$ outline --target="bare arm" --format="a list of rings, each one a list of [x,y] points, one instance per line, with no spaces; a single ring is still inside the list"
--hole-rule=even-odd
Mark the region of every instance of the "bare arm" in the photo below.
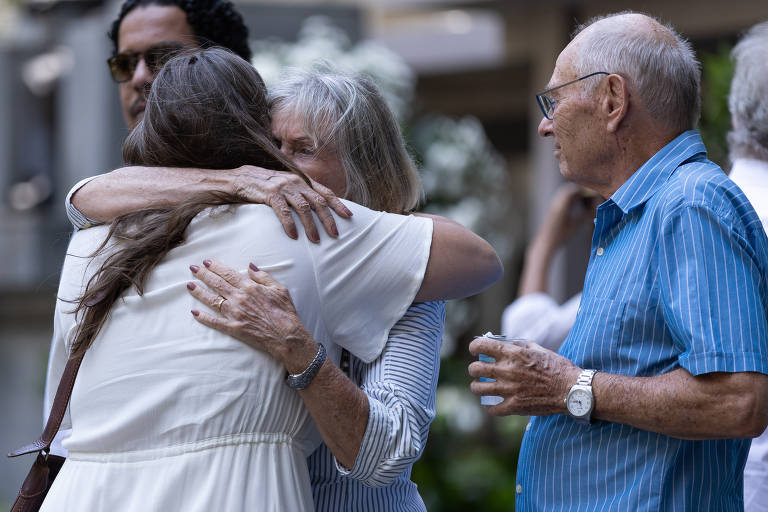
[[[297,239],[297,231],[290,212],[292,207],[296,211],[310,240],[317,242],[319,238],[312,214],[313,209],[329,235],[336,236],[338,232],[330,208],[345,219],[352,215],[331,190],[313,180],[311,189],[297,176],[251,166],[244,166],[231,171],[216,171],[196,169],[129,167],[119,169],[93,179],[72,195],[72,204],[88,218],[100,221],[109,221],[122,214],[145,208],[172,206],[198,192],[214,190],[234,193],[248,202],[266,204],[274,209],[287,234]],[[439,216],[422,215],[433,219],[433,233],[432,248],[423,283],[415,300],[424,301],[462,298],[480,292],[501,278],[503,267],[493,248],[483,239],[457,223]]]
[[[480,292],[500,279],[503,274],[503,265],[491,245],[482,238],[463,226],[446,218],[432,215],[420,214],[433,220],[433,234],[429,260],[421,287],[415,298],[415,302],[422,302],[463,298]]]
[[[141,209],[157,207],[173,207],[198,192],[217,191],[233,193],[247,202],[266,204],[274,209],[287,234],[293,238],[297,238],[297,231],[291,213],[291,209],[296,211],[310,240],[318,242],[319,238],[312,213],[314,209],[329,236],[337,236],[336,226],[329,207],[345,219],[351,215],[348,210],[328,188],[314,181],[311,188],[299,177],[290,173],[278,172],[253,166],[244,166],[230,171],[216,171],[201,169],[134,167],[121,168],[91,180],[72,195],[72,204],[88,218],[107,223],[120,215]]]
[[[714,373],[694,376],[684,369],[679,369],[660,376],[648,378],[630,377],[598,373],[593,386],[597,400],[596,418],[604,420],[628,424],[645,430],[654,430],[673,437],[688,439],[745,438],[760,436],[768,423],[768,375],[752,372],[730,373]]]
[[[572,183],[566,183],[559,188],[544,220],[526,251],[524,265],[522,271],[519,289],[519,296],[539,292],[547,293],[549,276],[552,260],[557,251],[563,246],[579,227],[593,218],[596,205],[596,200],[592,198],[585,198],[581,187]]]
[[[678,369],[666,374],[652,377],[633,377],[603,373],[597,373],[593,382],[596,408],[592,416],[597,419],[630,425],[642,429],[684,439],[710,439],[760,436],[768,423],[768,375],[750,372],[730,373],[716,373],[694,376],[684,369]],[[488,409],[489,413],[502,416],[512,414],[535,415],[568,414],[564,402],[569,389],[576,381],[581,370],[570,361],[533,343],[519,345],[479,337],[470,344],[470,352],[474,354],[484,353],[496,358],[496,363],[472,362],[469,367],[470,376],[496,378],[496,382],[473,381],[470,388],[477,395],[496,395],[504,397],[504,402]]]

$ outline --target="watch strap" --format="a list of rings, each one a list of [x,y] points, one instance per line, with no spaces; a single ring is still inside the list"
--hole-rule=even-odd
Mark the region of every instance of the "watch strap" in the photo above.
[[[586,369],[588,370],[584,370],[580,373],[576,383],[576,385],[589,386],[591,387],[592,381],[594,377],[598,370],[590,369]]]
[[[288,374],[286,378],[286,383],[291,389],[302,390],[309,386],[309,385],[325,361],[327,356],[326,350],[323,344],[319,344],[318,352],[305,370],[298,374]]]

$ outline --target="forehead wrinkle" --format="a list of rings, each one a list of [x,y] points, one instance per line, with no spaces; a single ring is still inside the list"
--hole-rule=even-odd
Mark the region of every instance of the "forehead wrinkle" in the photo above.
[[[186,12],[178,6],[149,4],[138,6],[127,13],[121,22],[117,37],[118,51],[131,50],[144,46],[147,41],[157,40],[179,44],[188,44],[192,45],[199,44],[193,28],[189,25]],[[175,39],[164,39],[170,35]],[[158,44],[152,41],[152,45]]]

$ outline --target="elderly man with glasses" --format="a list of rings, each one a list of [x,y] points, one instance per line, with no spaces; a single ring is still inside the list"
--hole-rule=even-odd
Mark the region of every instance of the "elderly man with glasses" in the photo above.
[[[516,486],[517,510],[663,510],[743,510],[742,474],[751,438],[763,432],[768,420],[768,243],[759,218],[739,188],[707,157],[699,134],[693,130],[699,116],[699,66],[690,47],[673,30],[642,14],[624,13],[601,18],[583,27],[559,56],[548,89],[537,97],[544,116],[538,134],[554,138],[554,153],[564,177],[598,192],[605,200],[598,209],[583,296],[573,329],[557,354],[535,345],[480,338],[471,343],[471,353],[493,356],[496,362],[473,362],[469,374],[496,380],[472,382],[472,390],[479,395],[501,395],[505,401],[488,409],[494,415],[520,414],[532,416],[521,449]]]

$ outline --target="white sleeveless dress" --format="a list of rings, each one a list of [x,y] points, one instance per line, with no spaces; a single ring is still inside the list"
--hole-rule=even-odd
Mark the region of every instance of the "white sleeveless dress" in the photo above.
[[[153,271],[141,298],[133,288],[114,304],[109,318],[86,355],[75,384],[70,405],[71,436],[62,443],[69,456],[46,499],[42,511],[304,511],[313,509],[306,459],[321,440],[299,395],[284,384],[285,369],[269,356],[193,320],[189,309],[204,307],[187,293],[185,284],[195,278],[187,267],[212,257],[245,273],[250,261],[271,274],[289,289],[300,317],[314,338],[327,346],[333,359],[343,346],[365,361],[372,361],[383,349],[390,327],[405,313],[421,284],[429,255],[432,227],[430,220],[373,212],[350,202],[346,205],[355,213],[350,221],[336,219],[341,235],[335,240],[324,236],[320,244],[309,243],[302,232],[299,240],[288,239],[269,207],[246,205],[201,214],[190,224],[186,243],[172,251]],[[67,300],[75,299],[100,262],[88,257],[103,239],[107,228],[100,227],[78,232],[71,241],[63,269],[55,316],[54,343],[47,388],[49,404],[63,369],[77,321]]]

